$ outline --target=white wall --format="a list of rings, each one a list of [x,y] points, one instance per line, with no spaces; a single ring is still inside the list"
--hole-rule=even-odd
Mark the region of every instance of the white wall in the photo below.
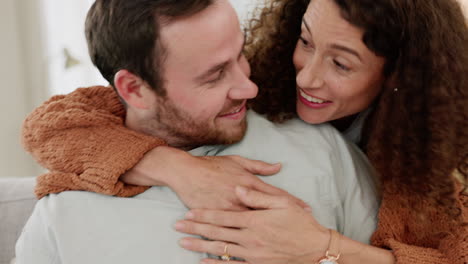
[[[264,1],[258,0],[230,0],[231,3],[238,13],[241,21],[242,23],[246,19],[250,17],[251,10]]]
[[[49,76],[49,88],[52,94],[63,94],[71,92],[79,87],[85,87],[93,85],[107,85],[108,83],[93,65],[89,57],[87,47],[85,36],[84,22],[87,12],[94,0],[35,0],[42,2],[43,12],[45,19],[46,27],[45,34],[46,52],[50,67]],[[76,60],[76,64],[70,67],[65,67],[66,59],[65,50],[67,50],[68,54]]]
[[[463,10],[464,8],[465,16],[468,17],[468,0],[459,0],[461,3]]]
[[[33,92],[29,92],[28,86],[37,84],[39,88],[44,87],[39,83],[30,82],[35,78],[28,71],[27,64],[33,62],[25,59],[29,55],[23,51],[29,44],[24,42],[21,37],[26,23],[23,19],[26,15],[27,10],[22,17],[17,16],[19,6],[27,0],[2,0],[2,7],[0,10],[0,30],[2,37],[2,41],[0,41],[0,79],[2,83],[1,87],[2,95],[0,109],[0,177],[13,176],[13,177],[36,175],[38,172],[38,168],[32,160],[29,155],[24,152],[20,144],[20,129],[22,121],[25,117],[33,108],[34,101]],[[36,42],[36,48],[41,48]],[[34,33],[29,35],[33,37]]]

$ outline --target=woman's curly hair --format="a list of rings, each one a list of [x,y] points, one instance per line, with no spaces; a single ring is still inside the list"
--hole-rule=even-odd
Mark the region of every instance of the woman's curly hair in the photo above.
[[[333,0],[340,9],[343,19],[364,30],[363,41],[370,50],[386,59],[384,70],[387,81],[375,101],[373,109],[364,127],[362,145],[371,162],[376,169],[383,184],[391,182],[398,184],[402,191],[426,198],[435,204],[442,205],[456,219],[460,219],[460,209],[456,205],[454,170],[458,167],[464,187],[467,183],[468,167],[468,31],[466,21],[458,2],[453,0]],[[292,60],[293,53],[299,36],[303,16],[310,0],[271,0],[260,9],[258,18],[251,19],[248,30],[246,54],[252,68],[252,79],[260,87],[259,96],[250,103],[251,108],[278,123],[296,115],[296,75]]]

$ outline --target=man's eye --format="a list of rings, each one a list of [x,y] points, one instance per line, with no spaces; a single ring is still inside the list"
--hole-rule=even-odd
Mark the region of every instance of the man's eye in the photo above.
[[[218,72],[218,76],[216,78],[209,81],[207,82],[211,84],[214,83],[215,83],[219,81],[223,78],[225,74],[225,70],[223,69],[222,69]]]

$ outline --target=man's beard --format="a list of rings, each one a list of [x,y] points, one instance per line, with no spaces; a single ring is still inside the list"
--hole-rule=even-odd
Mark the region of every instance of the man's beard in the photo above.
[[[153,111],[153,114],[142,120],[140,124],[145,133],[158,137],[164,140],[171,146],[184,149],[192,149],[204,145],[226,145],[233,144],[240,141],[244,137],[247,127],[247,122],[245,118],[237,126],[229,127],[216,127],[214,123],[209,120],[194,120],[189,114],[182,110],[177,108],[171,100],[163,98],[158,98],[158,102]]]

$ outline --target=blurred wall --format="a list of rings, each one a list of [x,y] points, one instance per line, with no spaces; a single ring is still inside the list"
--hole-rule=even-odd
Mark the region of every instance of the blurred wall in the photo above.
[[[0,12],[0,30],[2,37],[0,44],[0,75],[2,96],[0,106],[0,177],[16,177],[36,175],[39,171],[38,168],[28,154],[24,152],[20,144],[20,128],[21,124],[28,112],[32,111],[35,95],[26,87],[37,84],[40,90],[42,86],[39,82],[33,83],[34,76],[28,70],[30,65],[34,64],[33,59],[34,55],[29,59],[25,59],[31,56],[26,52],[31,44],[36,47],[31,50],[39,53],[40,45],[38,45],[37,40],[31,40],[34,34],[26,33],[26,27],[28,22],[22,19],[29,17],[25,15],[33,10],[29,9],[23,10],[23,14],[19,16],[19,9],[26,4],[27,0],[3,0]],[[31,37],[23,38],[26,34]],[[34,15],[30,17],[34,22]],[[34,4],[29,7],[34,9]]]
[[[468,0],[459,0],[461,3],[463,10],[464,8],[465,16],[468,17]]]

